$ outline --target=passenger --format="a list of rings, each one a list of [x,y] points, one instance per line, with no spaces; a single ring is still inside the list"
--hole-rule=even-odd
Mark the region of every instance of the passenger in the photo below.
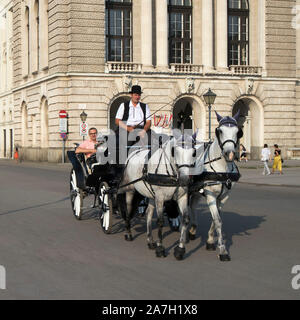
[[[96,149],[97,139],[96,141],[98,131],[97,130],[97,129],[93,127],[91,128],[90,128],[88,132],[90,139],[88,140],[86,140],[77,147],[75,153],[77,154],[82,153],[86,156],[87,162],[88,165],[90,166],[93,161],[89,161],[90,157],[95,154],[96,154]]]

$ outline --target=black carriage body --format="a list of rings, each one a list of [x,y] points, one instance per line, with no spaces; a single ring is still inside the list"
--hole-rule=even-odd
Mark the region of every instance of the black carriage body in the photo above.
[[[84,190],[88,187],[93,187],[97,188],[100,184],[100,180],[107,182],[110,187],[115,187],[118,183],[118,179],[121,175],[121,169],[119,165],[106,163],[106,164],[96,164],[96,160],[93,166],[92,164],[91,175],[89,173],[86,162],[82,154],[76,154],[75,151],[68,151],[67,154],[70,161],[76,174],[77,184],[80,189]]]

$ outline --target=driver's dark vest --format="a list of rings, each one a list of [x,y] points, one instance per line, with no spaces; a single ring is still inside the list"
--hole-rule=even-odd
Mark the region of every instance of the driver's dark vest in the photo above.
[[[128,120],[129,116],[129,109],[130,101],[128,101],[124,103],[124,112],[123,116],[122,121],[125,122]],[[146,122],[146,104],[140,102],[140,105],[143,112],[144,118],[144,123],[143,127],[145,126]]]

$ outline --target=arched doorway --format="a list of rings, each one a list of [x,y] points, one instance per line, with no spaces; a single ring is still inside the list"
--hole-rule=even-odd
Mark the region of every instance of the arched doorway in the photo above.
[[[260,153],[264,143],[264,116],[262,104],[254,97],[249,98],[247,97],[238,100],[234,105],[232,111],[232,115],[235,115],[240,110],[240,117],[238,123],[239,127],[243,129],[244,135],[240,142],[244,145],[250,155],[252,159],[260,159]]]
[[[117,111],[121,104],[130,100],[130,97],[128,96],[123,96],[115,99],[112,103],[110,107],[109,114],[109,124],[108,124],[110,129],[114,131],[116,129],[115,118]]]
[[[173,108],[173,128],[180,129],[184,128],[185,129],[192,130],[193,132],[198,131],[197,138],[201,141],[207,139],[206,130],[206,111],[204,106],[200,99],[194,97],[186,96],[181,98],[177,100]]]

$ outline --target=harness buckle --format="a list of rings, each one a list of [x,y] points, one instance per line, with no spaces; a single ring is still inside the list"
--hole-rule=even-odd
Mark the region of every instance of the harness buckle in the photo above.
[[[231,190],[232,186],[232,181],[230,179],[227,179],[226,183],[225,181],[225,184],[228,190]]]

